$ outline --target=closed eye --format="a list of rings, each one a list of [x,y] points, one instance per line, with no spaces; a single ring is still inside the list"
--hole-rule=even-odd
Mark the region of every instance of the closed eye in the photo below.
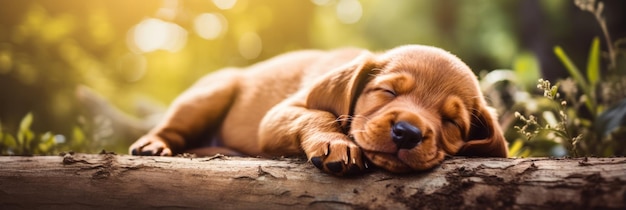
[[[462,130],[462,128],[459,123],[458,124],[455,120],[447,118],[443,118],[442,121],[446,123],[449,123],[455,126],[460,130]]]
[[[390,89],[382,88],[377,88],[373,90],[378,91],[384,92],[384,93],[389,95],[393,97],[396,97],[397,96],[396,92]]]

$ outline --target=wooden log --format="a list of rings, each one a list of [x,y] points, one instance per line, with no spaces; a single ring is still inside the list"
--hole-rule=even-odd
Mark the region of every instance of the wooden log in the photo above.
[[[217,156],[208,158],[160,157],[143,157],[109,154],[68,154],[64,156],[0,157],[0,209],[33,208],[71,209],[100,208],[114,209],[123,208],[168,208],[233,209],[498,209],[626,209],[626,158],[578,158],[574,159],[532,158],[515,159],[493,158],[452,158],[431,171],[399,175],[377,170],[356,177],[337,177],[323,173],[304,160],[283,158],[274,160],[251,158]]]

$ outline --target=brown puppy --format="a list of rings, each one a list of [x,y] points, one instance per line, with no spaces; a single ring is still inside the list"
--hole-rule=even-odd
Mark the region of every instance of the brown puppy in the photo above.
[[[243,69],[225,69],[204,77],[175,100],[169,109],[164,120],[130,147],[132,155],[171,155],[183,152],[237,154],[257,156],[284,156],[305,154],[315,166],[327,172],[338,175],[358,172],[368,167],[367,162],[393,172],[403,172],[429,169],[441,163],[446,155],[490,156],[507,157],[506,142],[494,115],[487,106],[473,73],[460,59],[438,48],[415,45],[397,47],[380,55],[363,50],[347,49],[328,52],[314,51],[303,51],[285,54]]]

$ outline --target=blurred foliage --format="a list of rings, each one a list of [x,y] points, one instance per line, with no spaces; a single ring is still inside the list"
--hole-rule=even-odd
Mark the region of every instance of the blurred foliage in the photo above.
[[[557,152],[561,155],[580,156],[622,156],[626,155],[626,101],[626,90],[624,86],[626,79],[624,64],[626,60],[626,49],[621,46],[624,39],[613,42],[603,14],[604,3],[593,0],[575,0],[576,6],[582,10],[593,14],[601,28],[605,39],[606,47],[605,57],[606,63],[604,71],[601,62],[602,58],[599,38],[595,37],[592,41],[589,50],[585,72],[581,72],[580,68],[573,62],[561,46],[554,46],[554,53],[569,73],[569,77],[559,81],[558,85],[551,85],[550,81],[542,79],[538,80],[537,88],[543,91],[543,107],[538,109],[530,110],[527,102],[516,102],[523,104],[522,111],[529,114],[528,116],[515,110],[515,117],[521,121],[521,125],[512,126],[524,137],[533,141],[525,142],[517,138],[510,150],[515,155],[533,155],[541,152],[553,155]],[[539,142],[552,143],[548,147],[532,148],[533,144]],[[524,148],[525,143],[530,146]],[[536,99],[531,103],[540,101]]]
[[[568,76],[566,67],[546,68],[546,63],[559,63],[557,56],[542,54],[542,50],[562,45],[575,62],[584,59],[588,51],[569,44],[602,34],[602,30],[616,24],[609,19],[600,31],[591,17],[584,16],[585,12],[576,8],[571,0],[538,1],[534,0],[500,1],[494,0],[460,1],[446,0],[436,1],[330,0],[279,0],[265,1],[243,0],[142,0],[132,1],[110,0],[0,0],[0,76],[0,124],[3,154],[48,154],[65,150],[93,152],[103,149],[124,153],[137,135],[123,131],[125,126],[118,126],[119,119],[151,119],[176,96],[203,74],[228,66],[245,66],[291,50],[315,48],[324,49],[353,46],[376,50],[383,50],[406,44],[424,44],[444,48],[461,58],[481,76],[481,84],[490,100],[500,112],[512,150],[516,156],[553,155],[549,150],[559,144],[548,137],[527,141],[514,130],[514,110],[528,115],[553,109],[551,100],[535,96],[537,79],[556,74],[561,78]],[[587,75],[590,87],[601,87],[589,91],[605,91],[624,83],[604,83],[614,77],[599,73]],[[119,117],[90,102],[97,101],[80,87],[87,87],[113,107],[118,107],[130,116]],[[577,116],[588,116],[588,111],[571,110]],[[609,108],[604,106],[595,110],[594,116]],[[602,59],[589,65],[603,65]],[[624,70],[617,63],[614,68]]]
[[[0,155],[28,155],[39,154],[50,155],[57,154],[61,151],[71,151],[75,150],[89,152],[94,152],[99,149],[92,147],[90,143],[86,141],[84,134],[79,128],[75,127],[71,139],[67,140],[65,136],[61,135],[56,135],[51,132],[46,132],[42,134],[36,134],[31,128],[34,118],[33,113],[28,113],[22,118],[16,135],[3,131],[0,123]]]

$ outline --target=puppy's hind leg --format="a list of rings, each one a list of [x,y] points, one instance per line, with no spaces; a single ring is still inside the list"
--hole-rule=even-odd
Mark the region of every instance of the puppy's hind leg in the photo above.
[[[226,114],[233,101],[238,90],[238,85],[239,71],[235,69],[228,69],[219,71],[202,78],[173,101],[163,120],[147,134],[142,137],[129,147],[129,152],[134,155],[153,155],[168,156],[182,152],[191,145],[197,145],[201,139],[202,135],[209,131],[215,131]]]

